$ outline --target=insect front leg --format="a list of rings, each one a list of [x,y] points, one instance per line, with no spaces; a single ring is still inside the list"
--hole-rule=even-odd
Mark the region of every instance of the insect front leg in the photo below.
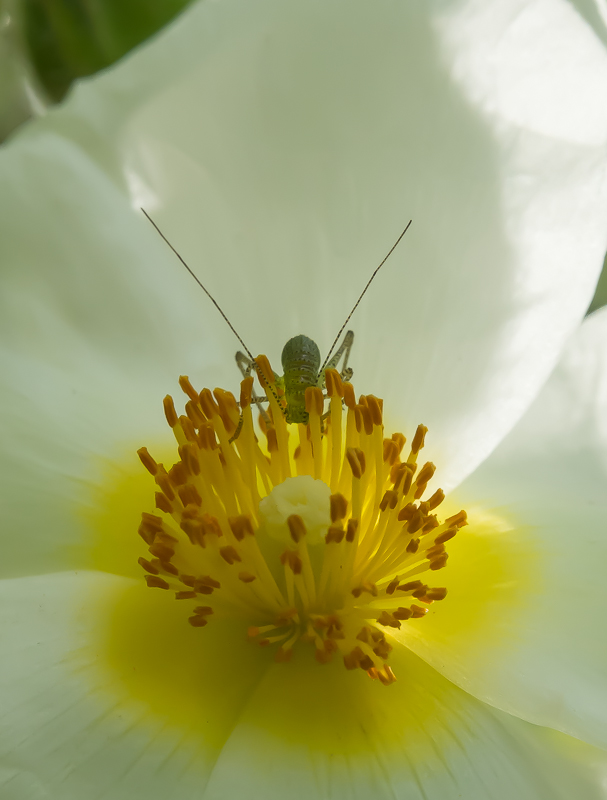
[[[354,338],[354,332],[350,329],[345,335],[341,344],[324,369],[335,369],[343,354],[343,362],[340,374],[341,380],[350,381],[353,375],[353,370],[347,366]],[[324,373],[323,375],[323,383],[324,381]]]
[[[251,374],[254,368],[254,362],[242,352],[238,351],[235,356],[236,363],[244,378],[250,377]],[[271,421],[269,416],[261,404],[269,401],[268,398],[264,396],[259,396],[253,393],[251,399],[256,405],[261,416],[268,425],[271,425]],[[242,426],[242,413],[236,435],[232,438],[236,439]]]

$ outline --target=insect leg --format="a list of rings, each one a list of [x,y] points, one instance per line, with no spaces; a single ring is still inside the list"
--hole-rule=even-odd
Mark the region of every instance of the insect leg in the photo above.
[[[238,351],[235,356],[236,363],[244,378],[250,377],[254,367],[254,363],[250,358],[240,351]],[[261,416],[268,425],[271,425],[271,421],[267,413],[261,404],[268,401],[268,397],[252,394],[251,400],[255,403]],[[239,425],[233,439],[236,439],[240,432],[242,425],[242,413]]]
[[[343,354],[343,362],[340,377],[344,380],[348,381],[352,378],[353,370],[347,367],[347,365],[354,338],[354,331],[348,330],[341,344],[324,369],[330,368],[333,369],[337,367],[337,365]]]

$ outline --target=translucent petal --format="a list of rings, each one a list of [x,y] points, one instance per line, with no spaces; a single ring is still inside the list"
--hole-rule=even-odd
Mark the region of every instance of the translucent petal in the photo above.
[[[273,665],[267,651],[213,628],[194,630],[185,623],[180,604],[128,581],[97,573],[64,574],[0,581],[1,628],[4,666],[0,690],[3,712],[0,734],[0,779],[3,795],[18,800],[41,797],[74,800],[93,796],[101,800],[190,800],[240,797],[346,799],[451,800],[461,795],[471,800],[568,800],[572,797],[599,800],[605,773],[605,754],[560,735],[522,722],[467,696],[406,650],[394,655],[401,679],[388,689],[338,665],[322,667],[304,656],[287,665]]]
[[[456,493],[457,501],[472,508],[470,533],[462,532],[460,545],[444,573],[447,583],[452,572],[452,583],[443,607],[406,636],[409,646],[448,677],[478,697],[534,723],[550,726],[603,745],[607,744],[607,645],[604,615],[607,593],[604,571],[607,555],[607,413],[607,309],[591,315],[569,345],[559,366],[530,410],[497,450]]]
[[[590,298],[605,246],[605,55],[583,23],[563,3],[382,5],[381,13],[363,3],[201,3],[161,37],[104,75],[82,84],[67,103],[18,135],[0,155],[0,241],[3,275],[0,327],[2,350],[3,448],[11,463],[2,473],[8,527],[15,532],[2,569],[13,574],[59,569],[82,535],[68,508],[81,498],[82,481],[98,479],[89,454],[104,457],[147,440],[158,423],[158,403],[181,371],[203,384],[238,387],[232,357],[237,344],[228,328],[137,211],[143,202],[195,267],[255,353],[265,349],[276,364],[287,336],[305,330],[326,348],[372,270],[410,216],[415,224],[352,319],[357,335],[352,361],[359,390],[383,395],[393,404],[389,424],[410,429],[422,420],[432,427],[429,444],[448,488],[489,452],[534,395]],[[518,103],[522,63],[529,89]],[[558,71],[549,57],[558,43]]]

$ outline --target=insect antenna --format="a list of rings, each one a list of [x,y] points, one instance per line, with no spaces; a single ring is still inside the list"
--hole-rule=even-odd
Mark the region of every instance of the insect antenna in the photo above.
[[[286,414],[275,391],[268,383],[251,352],[246,345],[243,340],[217,302],[176,249],[162,232],[159,227],[145,210],[141,206],[140,209],[161,237],[177,257],[182,264],[213,303],[232,331],[244,349],[257,373],[260,383],[265,384],[274,397],[279,407]]]
[[[142,212],[153,226],[161,237],[177,257],[185,268],[203,290],[213,303],[236,337],[253,363],[256,365],[256,362],[252,354],[228,318],[214,298],[199,279],[183,258],[163,233],[155,222],[145,210],[141,208]]]
[[[380,269],[398,245],[412,224],[412,220],[410,220],[396,241],[387,254],[375,269],[363,290],[339,331],[333,342],[329,351],[320,369],[321,374],[329,360],[334,349],[342,333],[376,275]]]

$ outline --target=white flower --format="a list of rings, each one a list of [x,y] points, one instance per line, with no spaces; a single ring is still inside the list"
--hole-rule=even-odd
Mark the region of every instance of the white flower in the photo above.
[[[22,131],[0,154],[3,415],[2,714],[0,784],[9,799],[297,798],[604,798],[607,652],[604,630],[607,314],[597,312],[576,333],[546,388],[537,395],[587,308],[605,251],[607,104],[607,58],[593,33],[566,2],[361,3],[223,2],[197,5],[159,38],[111,71],[79,86],[65,105]],[[139,205],[150,212],[204,281],[250,347],[277,362],[284,341],[302,331],[327,348],[372,270],[411,216],[413,226],[355,313],[355,387],[384,397],[388,430],[429,425],[427,448],[453,506],[468,508],[472,524],[457,538],[444,579],[450,595],[421,621],[400,629],[391,659],[399,680],[386,688],[356,672],[310,663],[304,656],[276,665],[227,624],[190,628],[179,604],[141,587],[137,525],[151,490],[133,451],[142,444],[162,450],[159,401],[184,373],[196,384],[237,389],[234,336],[142,217]]]

